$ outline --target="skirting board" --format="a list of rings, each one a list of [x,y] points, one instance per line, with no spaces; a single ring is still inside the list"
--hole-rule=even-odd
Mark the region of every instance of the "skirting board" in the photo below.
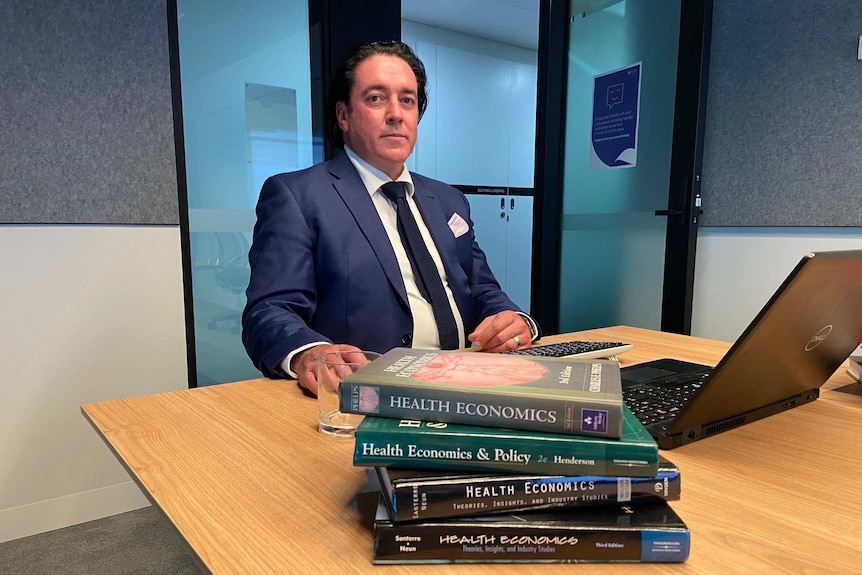
[[[134,482],[130,481],[124,483],[7,509],[0,511],[0,543],[66,527],[146,507],[151,504]]]

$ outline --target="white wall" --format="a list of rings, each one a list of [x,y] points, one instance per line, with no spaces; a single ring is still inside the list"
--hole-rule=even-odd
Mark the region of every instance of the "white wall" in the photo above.
[[[146,499],[79,410],[84,403],[186,388],[187,381],[180,238],[177,226],[0,226],[0,260],[3,264],[3,282],[0,291],[0,483],[0,542],[147,506]]]
[[[699,229],[695,273],[692,321],[692,335],[734,342],[805,253],[833,250],[862,249],[862,228],[706,228]]]
[[[408,168],[430,177],[454,184],[523,187],[533,187],[536,108],[537,51],[527,49],[404,20],[402,24],[402,40],[412,46],[425,65],[428,77],[429,105],[420,123],[416,148],[408,163]]]

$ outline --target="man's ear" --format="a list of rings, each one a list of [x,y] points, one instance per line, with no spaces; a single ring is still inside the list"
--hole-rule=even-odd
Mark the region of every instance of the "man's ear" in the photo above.
[[[335,109],[337,122],[339,126],[343,132],[348,132],[347,109],[346,102],[342,102],[338,101],[340,102],[336,102]]]

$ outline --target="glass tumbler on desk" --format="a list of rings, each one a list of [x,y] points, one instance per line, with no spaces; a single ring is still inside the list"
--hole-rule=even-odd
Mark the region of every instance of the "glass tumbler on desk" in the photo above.
[[[339,410],[339,402],[338,387],[342,379],[380,356],[377,352],[365,351],[343,351],[324,354],[318,358],[317,379],[318,385],[319,431],[331,436],[342,437],[352,437],[357,427],[365,416],[357,414],[343,413]]]

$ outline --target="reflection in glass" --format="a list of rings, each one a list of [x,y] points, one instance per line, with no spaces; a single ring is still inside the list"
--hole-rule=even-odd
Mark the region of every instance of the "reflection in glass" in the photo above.
[[[264,0],[248,4],[225,0],[178,0],[177,8],[192,270],[197,379],[199,386],[260,377],[242,347],[240,319],[249,275],[247,256],[255,220],[254,209],[263,180],[273,174],[308,167],[312,162],[310,74],[307,4],[306,0]]]
[[[296,90],[250,83],[245,85],[245,110],[249,187],[255,194],[260,190],[266,178],[273,174],[297,170],[299,164],[297,122]]]

